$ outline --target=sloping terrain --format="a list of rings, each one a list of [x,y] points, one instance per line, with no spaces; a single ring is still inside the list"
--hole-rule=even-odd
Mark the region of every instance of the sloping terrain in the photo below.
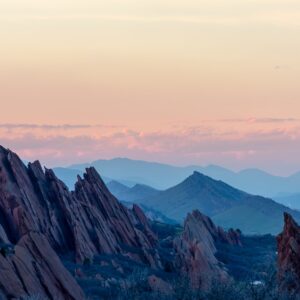
[[[229,246],[233,248],[241,248],[239,232],[233,230],[226,232],[219,227],[215,226],[211,220],[198,211],[193,211],[187,218],[183,227],[158,223],[156,222],[151,224],[152,230],[157,234],[159,242],[157,248],[162,264],[162,269],[145,268],[145,265],[131,261],[127,258],[119,255],[97,255],[92,262],[84,265],[79,265],[67,259],[65,261],[66,267],[70,270],[78,270],[77,275],[77,279],[90,299],[156,299],[160,298],[165,299],[182,299],[181,293],[186,292],[183,290],[177,291],[177,284],[184,284],[186,279],[189,279],[194,287],[198,289],[207,288],[212,280],[225,281],[229,280],[230,276],[227,272],[226,265],[222,263],[216,258],[217,250],[217,245]],[[195,298],[185,298],[189,300]]]
[[[275,201],[293,209],[300,210],[300,193],[296,193],[298,194],[281,195],[273,198]]]
[[[159,191],[151,187],[145,185],[139,184],[137,184],[132,187],[127,187],[127,186],[116,181],[111,181],[107,183],[107,186],[111,193],[118,199],[122,201],[131,202],[137,202],[142,199],[146,197],[151,197],[156,195],[160,192]]]
[[[241,290],[233,279],[237,271],[242,271],[244,278],[251,273],[246,271],[248,259],[260,268],[262,261],[275,261],[273,240],[251,237],[255,247],[261,241],[260,247],[266,242],[266,252],[261,248],[257,252],[240,231],[231,229],[227,231],[213,223],[212,219],[196,210],[188,214],[183,227],[179,225],[169,225],[149,221],[139,206],[134,203],[127,208],[112,195],[94,168],[88,168],[82,176],[78,176],[74,191],[70,192],[65,184],[57,178],[52,170],[43,170],[39,162],[29,163],[27,168],[15,153],[0,146],[0,299],[23,299],[27,297],[64,300],[105,299],[167,299],[214,299],[209,296],[222,295],[223,299],[253,299],[245,295],[255,292],[247,279],[244,280],[245,288]],[[252,196],[202,175],[197,172],[185,181],[184,189],[176,187],[172,194],[176,200],[176,196],[193,195],[189,189],[196,186],[194,192],[205,197],[205,205],[218,216],[242,205],[259,209],[262,214],[270,218],[274,216],[274,210],[279,214],[278,204],[271,200]],[[286,215],[285,231],[278,239],[280,254],[280,274],[284,277],[295,264],[293,251],[298,251],[298,233],[290,216]],[[259,280],[264,280],[263,269],[254,272]],[[254,259],[252,252],[261,256]],[[287,252],[284,244],[289,244]]]
[[[92,260],[95,255],[101,254],[125,256],[131,260],[149,267],[160,268],[160,261],[155,249],[157,239],[148,226],[147,220],[143,213],[137,206],[133,206],[132,210],[126,208],[111,194],[97,172],[92,168],[87,169],[82,178],[78,176],[74,191],[70,192],[64,183],[57,178],[52,170],[43,170],[39,162],[29,163],[27,168],[16,154],[0,146],[0,239],[1,249],[0,261],[1,267],[0,290],[6,298],[18,298],[22,296],[37,294],[45,298],[54,299],[83,299],[83,293],[71,275],[66,271],[57,255],[69,255],[72,260],[81,264]]]
[[[151,186],[157,189],[166,189],[178,184],[195,171],[199,172],[215,179],[220,180],[234,187],[255,195],[260,195],[271,198],[276,197],[281,193],[300,193],[300,172],[294,174],[290,176],[284,177],[272,175],[259,169],[247,169],[237,172],[215,165],[201,166],[197,165],[182,167],[158,163],[124,158],[116,158],[109,160],[98,160],[91,163],[70,166],[70,168],[77,169],[83,171],[86,167],[93,166],[103,175],[122,183],[125,180]]]
[[[195,173],[176,186],[151,197],[145,198],[139,202],[144,205],[159,211],[169,218],[182,222],[188,213],[195,209],[198,209],[205,214],[209,216],[219,225],[225,228],[238,228],[247,234],[266,234],[270,233],[275,234],[279,233],[283,225],[282,216],[284,212],[288,212],[293,215],[295,219],[300,220],[300,213],[277,203],[270,199],[258,196],[253,196],[230,186],[221,181],[217,181],[197,172],[193,172]]]

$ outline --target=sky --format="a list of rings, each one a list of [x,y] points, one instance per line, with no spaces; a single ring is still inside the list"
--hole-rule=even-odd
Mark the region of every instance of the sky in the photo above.
[[[0,144],[17,152],[26,160],[40,159],[47,166],[64,165],[90,161],[101,158],[126,157],[183,165],[194,164],[217,164],[236,170],[251,167],[258,167],[274,174],[287,175],[300,170],[300,0],[172,0],[108,0],[0,0]]]

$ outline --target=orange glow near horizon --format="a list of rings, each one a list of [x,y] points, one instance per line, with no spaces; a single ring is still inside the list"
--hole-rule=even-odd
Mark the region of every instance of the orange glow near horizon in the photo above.
[[[0,22],[1,51],[0,60],[0,102],[1,106],[0,143],[19,151],[25,159],[40,157],[50,165],[86,161],[103,157],[124,156],[179,164],[200,163],[217,163],[237,169],[252,166],[258,166],[277,173],[287,173],[300,169],[300,160],[296,152],[300,144],[300,2],[295,0],[248,0],[244,1],[230,0],[189,0],[185,1],[153,0],[117,0],[105,1],[99,0],[1,1]],[[89,149],[79,149],[80,139],[86,139]],[[285,158],[286,166],[277,164]],[[72,124],[68,128],[61,124]]]

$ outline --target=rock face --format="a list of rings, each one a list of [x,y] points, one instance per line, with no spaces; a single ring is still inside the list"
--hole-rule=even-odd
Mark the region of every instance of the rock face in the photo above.
[[[139,206],[135,205],[130,209],[122,205],[109,191],[99,175],[94,168],[88,168],[83,176],[78,178],[73,191],[69,191],[66,185],[56,177],[53,171],[48,169],[44,171],[38,161],[31,163],[26,167],[16,154],[0,146],[0,298],[18,298],[28,295],[39,295],[46,299],[62,299],[79,300],[84,299],[84,294],[75,280],[65,268],[59,257],[65,255],[72,258],[76,266],[74,273],[77,277],[84,276],[77,264],[90,262],[103,254],[111,260],[111,264],[123,276],[124,270],[120,263],[124,260],[156,271],[163,272],[167,262],[169,271],[187,277],[195,288],[207,288],[213,279],[224,281],[229,279],[227,272],[215,256],[217,243],[225,243],[233,245],[240,245],[239,232],[232,230],[226,232],[212,223],[211,219],[197,211],[190,213],[186,219],[183,233],[173,241],[173,236],[168,243],[170,247],[162,249],[157,237],[153,232],[147,218]],[[151,289],[169,294],[173,292],[169,283],[156,276],[150,276],[147,281]],[[295,247],[295,242],[291,242],[291,247]]]
[[[282,233],[277,236],[278,252],[278,277],[281,288],[287,290],[298,293],[300,292],[300,228],[298,225],[289,214],[285,213],[284,216],[284,228]]]
[[[0,289],[6,295],[18,296],[36,291],[48,298],[59,299],[80,299],[84,296],[69,273],[65,270],[56,254],[74,253],[74,259],[78,262],[83,262],[99,253],[112,254],[122,254],[130,257],[135,260],[149,265],[155,268],[160,266],[159,258],[154,249],[156,241],[156,237],[152,232],[142,211],[136,207],[131,211],[123,206],[111,194],[94,168],[88,168],[82,179],[79,176],[74,191],[70,192],[63,182],[57,178],[51,169],[44,172],[39,162],[34,162],[26,167],[16,154],[0,146],[0,243],[13,245],[15,252],[11,257],[1,257],[1,262],[10,276],[15,278],[10,281],[17,285],[5,288],[7,280],[0,274]],[[25,274],[30,274],[27,281],[23,278]],[[132,252],[131,249],[140,249]]]
[[[222,229],[214,225],[210,218],[202,214],[196,210],[189,214],[186,218],[182,235],[174,241],[174,246],[176,253],[176,268],[181,270],[182,274],[189,278],[193,287],[198,288],[208,288],[212,280],[225,281],[229,279],[229,276],[217,259],[215,255],[217,251],[216,244],[220,242],[235,245],[240,245],[239,233],[233,230],[226,232]]]
[[[58,256],[50,246],[46,238],[38,233],[32,232],[23,236],[15,246],[11,253],[2,251],[2,255],[0,255],[0,295],[2,294],[3,298],[17,298],[26,295],[39,295],[45,298],[54,299],[84,299],[83,292],[73,278],[63,266]]]

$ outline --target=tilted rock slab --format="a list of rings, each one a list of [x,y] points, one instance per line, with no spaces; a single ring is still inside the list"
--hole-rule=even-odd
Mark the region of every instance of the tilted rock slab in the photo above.
[[[64,183],[57,178],[52,170],[43,170],[38,161],[30,163],[27,168],[16,154],[0,146],[0,243],[15,245],[16,250],[27,235],[31,236],[33,231],[40,235],[40,242],[44,241],[49,244],[44,248],[51,254],[48,258],[50,265],[52,260],[59,260],[57,256],[50,256],[56,252],[59,254],[74,253],[74,259],[78,262],[83,262],[87,259],[92,259],[94,255],[101,253],[108,254],[121,254],[156,268],[160,267],[160,260],[155,249],[156,237],[152,232],[142,211],[136,206],[132,211],[124,207],[108,190],[99,175],[94,168],[87,169],[84,178],[78,178],[74,191],[70,192]],[[47,290],[53,290],[51,286],[55,286],[65,295],[65,286],[52,282],[56,278],[61,278],[53,269],[53,275],[48,283],[49,287],[43,289],[45,295],[49,297]],[[41,274],[37,268],[35,274],[32,268],[31,276],[34,283],[34,276],[47,278],[46,271],[41,267]],[[41,252],[39,242],[35,242],[36,251]],[[77,289],[71,284],[69,294]],[[0,282],[0,290],[4,289],[5,282]],[[24,256],[31,260],[35,257],[27,255],[24,251]],[[24,291],[29,290],[25,283]],[[65,269],[61,274],[68,274]],[[81,291],[77,296],[80,300]],[[71,282],[71,277],[65,281]],[[30,249],[29,243],[25,248]],[[7,262],[10,266],[13,262]]]
[[[281,289],[287,290],[291,292],[300,293],[300,228],[294,220],[290,214],[286,213],[284,215],[284,228],[282,233],[277,236],[278,256],[278,276],[279,282]]]
[[[193,287],[207,289],[213,281],[225,281],[229,280],[229,276],[223,266],[217,259],[215,255],[217,251],[216,244],[218,242],[226,243],[234,245],[240,245],[239,233],[232,230],[228,232],[214,225],[214,224],[210,218],[202,214],[197,209],[187,216],[184,225],[184,230],[181,236],[175,239],[174,244],[176,255],[176,268],[180,270],[190,281]]]
[[[39,233],[32,232],[23,236],[15,246],[12,253],[7,253],[6,255],[0,254],[0,295],[8,299],[17,298],[27,295],[33,295],[40,296],[44,298],[61,300],[65,299],[76,300],[84,299],[84,295],[81,289],[75,280],[65,268],[45,237]]]

